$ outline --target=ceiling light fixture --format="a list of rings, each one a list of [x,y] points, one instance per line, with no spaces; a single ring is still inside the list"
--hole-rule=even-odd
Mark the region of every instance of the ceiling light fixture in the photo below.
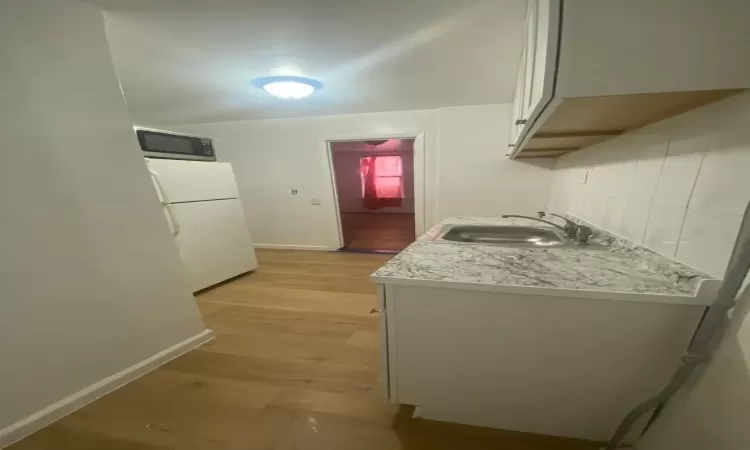
[[[260,78],[253,80],[253,84],[263,89],[272,95],[284,99],[298,99],[306,97],[310,95],[316,90],[322,88],[322,83],[316,80],[308,78],[295,76],[270,76]]]

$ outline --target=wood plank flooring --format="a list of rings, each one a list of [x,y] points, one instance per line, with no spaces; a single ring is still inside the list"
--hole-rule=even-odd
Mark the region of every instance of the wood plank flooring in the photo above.
[[[598,447],[592,443],[411,419],[409,407],[396,408],[386,402],[380,389],[378,319],[368,311],[376,305],[375,288],[367,276],[390,257],[385,255],[259,250],[259,271],[201,294],[197,300],[208,327],[216,330],[217,340],[187,354],[10,447],[14,450],[205,450],[234,449],[289,450],[592,450]]]
[[[415,218],[414,213],[393,213],[373,212],[371,213],[342,213],[341,220],[345,248],[372,250],[382,250],[401,251],[415,241]]]

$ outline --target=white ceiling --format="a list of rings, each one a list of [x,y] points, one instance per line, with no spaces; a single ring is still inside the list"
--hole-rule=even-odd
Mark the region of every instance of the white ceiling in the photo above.
[[[139,124],[177,124],[280,117],[437,108],[448,106],[512,102],[516,65],[521,51],[525,0],[111,0],[88,0],[107,11],[107,31],[115,64],[133,119]],[[320,80],[325,86],[306,100],[277,100],[249,83],[256,77],[281,74],[300,75]]]

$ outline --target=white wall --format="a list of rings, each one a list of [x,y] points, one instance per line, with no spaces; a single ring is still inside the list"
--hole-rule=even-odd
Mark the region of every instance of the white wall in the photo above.
[[[178,127],[159,127],[218,138],[216,148],[218,159],[232,162],[254,242],[263,245],[285,245],[316,248],[340,248],[332,184],[327,154],[326,139],[346,140],[369,136],[378,137],[415,136],[421,132],[425,132],[426,146],[436,148],[437,138],[434,113],[428,111],[395,112],[334,116],[323,116],[293,119],[279,119],[201,124]],[[428,174],[434,172],[434,158],[427,154]],[[312,205],[312,198],[320,200],[320,205]],[[297,189],[299,195],[292,195],[291,189]],[[435,210],[429,204],[428,211]]]
[[[744,93],[643,128],[606,142],[562,157],[557,164],[550,199],[550,209],[570,213],[717,277],[722,277],[744,210],[750,200],[750,93]]]
[[[722,277],[750,194],[750,94],[744,93],[652,125],[590,148],[572,153],[559,159],[550,197],[550,208],[571,213],[718,277]],[[693,380],[689,388],[681,392],[638,445],[639,450],[738,450],[747,448],[750,438],[747,418],[750,414],[750,321],[745,319],[750,299],[746,295],[734,316],[734,327],[739,329],[738,333],[729,333],[719,353],[704,372]]]
[[[319,248],[339,248],[332,186],[325,146],[325,139],[341,140],[368,137],[406,137],[424,133],[426,153],[424,159],[425,222],[428,228],[446,217],[458,215],[496,216],[505,213],[534,213],[546,205],[551,179],[550,162],[525,163],[506,159],[507,122],[511,104],[413,111],[408,111],[187,125],[176,127],[156,127],[216,137],[218,159],[233,163],[254,240],[257,244],[304,246]],[[311,205],[311,198],[321,199],[321,206]],[[298,189],[300,195],[292,196],[289,189]],[[415,153],[415,164],[418,168],[421,160]]]
[[[675,398],[659,419],[638,444],[637,450],[745,450],[750,442],[750,429],[747,425],[747,419],[750,415],[750,320],[746,319],[744,314],[740,314],[735,322],[743,324],[736,335],[732,334],[725,339],[720,351],[705,370],[682,392]],[[744,309],[746,309],[750,299],[744,298]]]
[[[553,175],[550,169],[555,161],[550,159],[512,161],[503,156],[507,153],[508,131],[512,104],[445,108],[438,110],[439,148],[439,158],[436,193],[438,218],[464,215],[496,217],[508,213],[532,215],[545,208]]]
[[[336,182],[337,195],[340,212],[366,213],[414,213],[414,156],[411,146],[402,150],[398,149],[393,151],[385,149],[375,151],[371,150],[345,149],[333,144],[332,153]],[[362,196],[362,182],[360,172],[360,159],[369,156],[390,156],[388,155],[400,156],[402,160],[403,188],[404,197],[401,202],[401,206],[395,207],[385,207],[373,210],[364,206]]]
[[[0,227],[4,236],[0,243],[0,404],[0,445],[13,437],[19,422],[38,411],[205,330],[194,301],[188,289],[179,258],[147,174],[110,59],[100,10],[74,0],[31,2],[20,0],[0,0],[0,134],[3,140],[4,157],[0,169]]]

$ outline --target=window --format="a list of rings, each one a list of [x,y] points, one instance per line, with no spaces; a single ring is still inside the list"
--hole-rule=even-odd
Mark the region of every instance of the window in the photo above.
[[[401,156],[378,156],[376,157],[365,157],[360,159],[360,172],[362,183],[362,198],[393,199],[404,199],[403,173],[402,160]]]

